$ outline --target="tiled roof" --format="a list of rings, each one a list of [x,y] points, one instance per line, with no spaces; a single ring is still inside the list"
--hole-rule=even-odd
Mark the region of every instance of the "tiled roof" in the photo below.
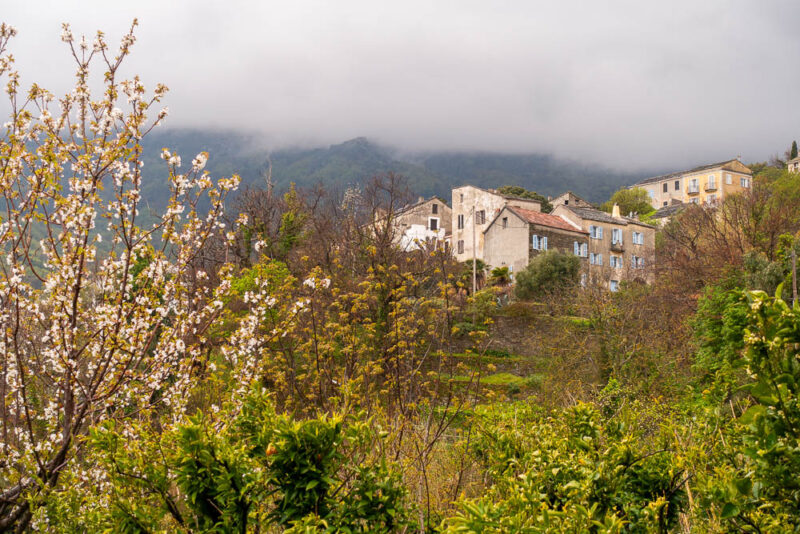
[[[705,170],[723,166],[739,160],[734,159],[726,161],[699,166],[688,170],[678,171],[666,174],[645,179],[634,184],[634,186],[642,185],[659,182],[668,179],[691,173],[698,172]]]
[[[560,217],[535,211],[525,209],[514,206],[506,206],[506,208],[513,212],[524,220],[530,223],[579,233],[588,234],[567,220]]]
[[[658,219],[672,216],[685,208],[687,204],[682,204],[673,204],[666,206],[660,208],[653,213],[650,217],[652,219]]]
[[[616,218],[606,212],[593,208],[567,206],[563,206],[568,209],[583,219],[612,224],[626,225],[631,224],[650,228],[654,228],[653,225],[648,224],[634,218],[628,217],[622,217]]]

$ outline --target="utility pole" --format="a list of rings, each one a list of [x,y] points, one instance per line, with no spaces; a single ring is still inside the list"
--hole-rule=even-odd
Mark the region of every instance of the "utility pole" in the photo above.
[[[477,288],[476,251],[476,207],[473,203],[472,212],[472,260],[472,290],[473,300],[474,300]],[[474,308],[473,315],[473,325],[475,325],[476,317],[476,312]]]

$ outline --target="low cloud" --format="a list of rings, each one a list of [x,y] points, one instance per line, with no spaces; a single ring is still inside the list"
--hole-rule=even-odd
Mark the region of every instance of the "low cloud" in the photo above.
[[[20,31],[11,46],[25,83],[36,82],[62,92],[75,71],[60,37],[60,22],[71,22],[75,34],[104,30],[111,41],[121,37],[133,17],[139,17],[138,39],[126,72],[139,74],[150,87],[161,81],[169,86],[170,126],[238,128],[262,132],[275,144],[335,143],[358,135],[409,150],[478,149],[506,152],[545,152],[623,169],[670,168],[740,156],[745,160],[762,160],[787,147],[798,136],[800,71],[794,64],[800,53],[800,34],[793,25],[800,17],[800,4],[790,1],[577,2],[475,1],[382,3],[373,1],[311,2],[138,2],[131,8],[114,1],[14,2],[4,8],[2,18]]]

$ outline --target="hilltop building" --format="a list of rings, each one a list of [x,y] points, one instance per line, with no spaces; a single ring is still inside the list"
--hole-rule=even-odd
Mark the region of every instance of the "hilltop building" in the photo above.
[[[682,203],[713,204],[721,200],[725,195],[744,192],[752,186],[752,171],[737,159],[704,165],[683,171],[679,171],[663,175],[645,179],[631,186],[643,188],[648,191],[653,207],[657,209],[672,204],[675,200]]]
[[[456,261],[463,262],[473,258],[473,238],[475,243],[475,257],[484,261],[484,231],[488,226],[506,206],[512,206],[535,212],[541,212],[541,203],[536,200],[503,195],[495,190],[489,190],[469,185],[452,189],[452,235],[451,244]]]
[[[572,191],[568,191],[563,194],[549,200],[552,206],[563,205],[577,207],[585,207],[590,208],[594,206],[589,202],[576,195]]]
[[[484,253],[482,258],[486,264],[492,267],[500,267],[507,266],[512,276],[525,268],[533,257],[547,250],[558,250],[564,253],[574,254],[580,257],[585,268],[587,263],[589,247],[589,234],[578,225],[561,217],[506,204],[483,232]]]
[[[422,198],[417,202],[395,213],[393,223],[396,230],[396,240],[401,249],[408,251],[433,246],[444,246],[447,237],[451,232],[452,210],[445,202],[435,196],[426,200]]]
[[[651,282],[653,278],[652,266],[655,260],[655,227],[642,222],[635,218],[621,216],[616,204],[611,214],[594,208],[576,207],[565,205],[557,205],[551,215],[566,219],[588,234],[588,279],[594,283],[605,284],[613,291],[617,290],[622,280],[636,280]]]
[[[792,159],[787,162],[787,168],[789,172],[796,173],[800,173],[800,156],[799,156]]]

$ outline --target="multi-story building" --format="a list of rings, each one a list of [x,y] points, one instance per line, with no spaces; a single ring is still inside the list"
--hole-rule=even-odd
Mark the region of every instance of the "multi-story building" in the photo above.
[[[579,256],[585,266],[589,256],[588,233],[578,225],[564,218],[506,204],[484,231],[484,244],[483,259],[489,268],[507,266],[512,276],[525,268],[533,257],[547,250],[555,250]]]
[[[653,207],[657,209],[671,204],[675,201],[683,203],[713,204],[721,200],[726,195],[743,192],[751,188],[752,182],[752,171],[737,159],[700,166],[689,170],[680,171],[645,179],[631,186],[645,189],[649,194]]]
[[[611,214],[592,208],[570,206],[561,204],[554,207],[552,215],[566,219],[588,233],[588,278],[595,283],[607,284],[611,290],[617,290],[622,280],[639,280],[649,282],[653,279],[652,265],[655,259],[655,227],[644,223],[633,217],[624,217],[620,215],[618,206],[615,205]]]
[[[393,220],[395,230],[395,239],[402,250],[413,250],[432,245],[439,246],[444,245],[446,236],[450,234],[452,215],[452,210],[445,202],[435,196],[426,200],[421,197],[418,202],[406,207],[395,213]]]
[[[475,243],[474,253],[477,259],[484,260],[484,231],[490,222],[494,220],[503,208],[509,205],[536,212],[542,211],[540,201],[504,195],[494,190],[488,190],[469,185],[452,189],[452,231],[451,246],[456,260],[461,262],[473,259],[473,239]]]

